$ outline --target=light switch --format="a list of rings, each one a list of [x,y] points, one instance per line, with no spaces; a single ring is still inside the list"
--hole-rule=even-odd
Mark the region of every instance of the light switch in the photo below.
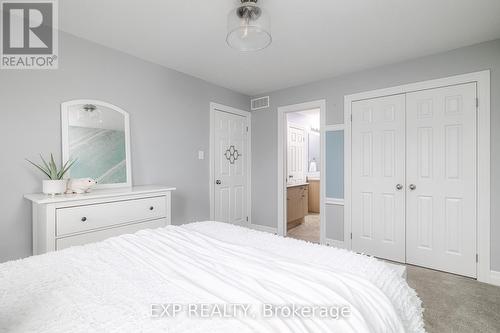
[[[204,151],[198,151],[198,159],[200,160],[204,160]]]

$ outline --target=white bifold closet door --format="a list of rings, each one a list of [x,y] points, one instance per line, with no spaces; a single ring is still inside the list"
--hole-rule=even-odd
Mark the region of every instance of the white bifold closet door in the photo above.
[[[352,102],[352,248],[356,251],[395,261],[404,262],[472,277],[476,277],[476,109],[476,83],[471,83]]]
[[[405,94],[352,102],[352,109],[352,250],[400,262],[405,262],[405,193],[404,189],[405,167]]]
[[[407,94],[407,127],[406,131],[407,141],[407,178],[406,223],[407,235],[406,258],[409,263],[472,277],[476,277],[476,88],[476,83],[466,84],[421,91]]]

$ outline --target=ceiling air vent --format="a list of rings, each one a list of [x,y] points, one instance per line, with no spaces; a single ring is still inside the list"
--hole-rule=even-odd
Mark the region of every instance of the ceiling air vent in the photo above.
[[[265,96],[265,97],[256,98],[251,100],[251,109],[252,111],[261,109],[268,108],[269,106],[269,96]]]

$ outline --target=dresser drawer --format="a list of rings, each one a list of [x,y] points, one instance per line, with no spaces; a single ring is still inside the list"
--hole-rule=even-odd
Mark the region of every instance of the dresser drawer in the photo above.
[[[81,245],[101,241],[106,239],[112,237],[124,234],[131,234],[143,229],[150,229],[162,227],[166,225],[166,219],[160,219],[156,220],[122,226],[119,226],[114,228],[91,232],[79,235],[74,236],[70,236],[58,239],[56,239],[56,250],[60,250],[68,247]]]
[[[108,227],[125,223],[132,223],[146,220],[166,218],[166,204],[165,197],[152,197],[148,198],[131,200],[74,207],[60,208],[56,210],[56,235],[60,236],[102,228]]]

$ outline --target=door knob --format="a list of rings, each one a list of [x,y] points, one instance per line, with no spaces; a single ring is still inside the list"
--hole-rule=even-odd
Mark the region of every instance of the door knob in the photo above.
[[[416,189],[416,185],[414,184],[410,184],[409,187],[409,189],[413,191],[414,190]]]
[[[403,187],[403,185],[401,184],[397,184],[396,187],[397,190],[401,190]]]
[[[221,180],[216,180],[216,184],[219,185],[221,184]]]

